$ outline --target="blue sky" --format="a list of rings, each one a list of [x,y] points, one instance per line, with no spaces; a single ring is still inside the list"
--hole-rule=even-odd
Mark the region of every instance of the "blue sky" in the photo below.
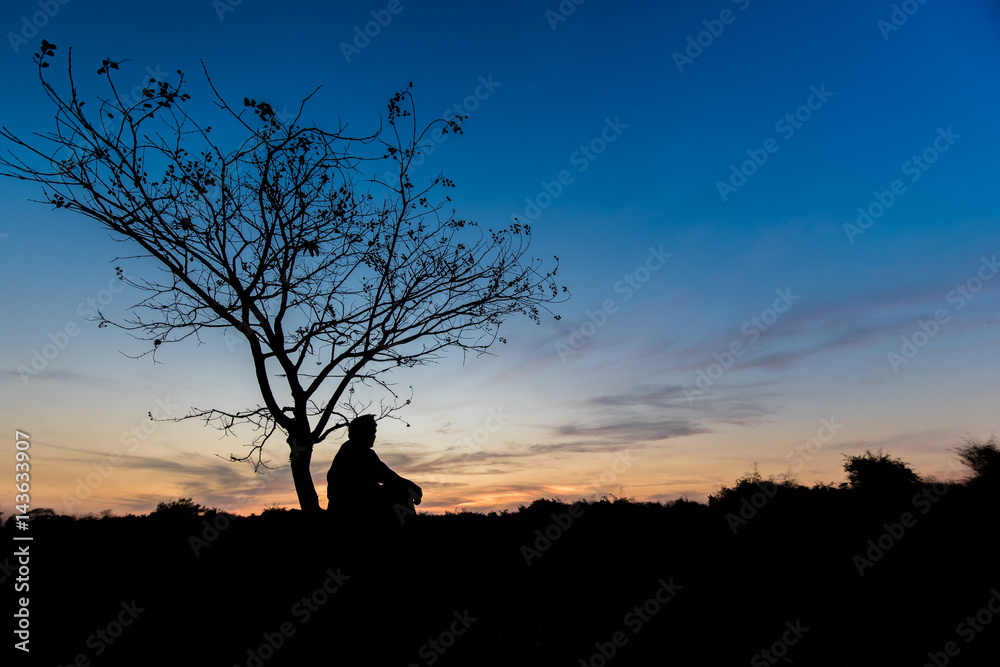
[[[140,86],[147,72],[185,72],[194,107],[211,114],[200,59],[221,91],[236,101],[247,95],[287,110],[321,84],[305,115],[320,125],[373,131],[389,95],[413,81],[419,118],[467,112],[466,132],[437,146],[417,175],[445,172],[459,185],[452,195],[460,214],[489,225],[530,218],[537,257],[560,256],[560,276],[574,296],[558,308],[562,321],[511,322],[496,357],[456,359],[396,376],[402,388],[413,385],[414,403],[403,417],[412,425],[384,424],[377,451],[401,473],[423,484],[429,509],[511,507],[539,496],[573,498],[611,492],[658,500],[703,497],[758,462],[764,473],[794,470],[802,482],[842,480],[841,456],[883,446],[929,476],[956,477],[948,450],[966,433],[986,437],[996,426],[998,323],[996,150],[999,145],[1000,9],[985,0],[888,3],[849,1],[818,6],[788,0],[690,3],[512,2],[497,4],[446,2],[260,2],[92,3],[70,0],[66,3],[8,2],[0,10],[0,120],[19,135],[51,129],[51,114],[30,59],[42,37],[58,45],[58,69],[72,46],[82,91],[93,92],[100,59],[129,58],[118,80]],[[245,348],[227,337],[169,350],[157,365],[124,357],[139,350],[126,335],[84,321],[88,298],[122,313],[139,295],[107,292],[115,256],[130,254],[92,223],[26,201],[38,193],[20,181],[0,180],[4,325],[0,364],[4,427],[32,432],[39,461],[36,505],[75,511],[147,511],[163,498],[193,495],[200,502],[245,512],[294,501],[287,468],[261,477],[221,459],[243,444],[192,423],[151,425],[142,418],[156,407],[180,415],[190,406],[255,404]],[[77,334],[27,383],[19,369],[68,327]],[[835,433],[804,461],[797,449],[833,419]],[[314,470],[320,492],[336,442],[318,448]],[[108,469],[110,455],[136,427],[143,438]],[[925,343],[892,367],[914,341]],[[858,228],[859,208],[873,216]],[[276,442],[271,460],[287,457]]]

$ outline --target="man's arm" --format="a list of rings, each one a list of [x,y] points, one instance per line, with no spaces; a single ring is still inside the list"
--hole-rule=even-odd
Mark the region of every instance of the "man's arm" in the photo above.
[[[378,482],[395,486],[412,489],[414,493],[414,504],[420,504],[422,497],[422,490],[418,485],[407,479],[401,476],[390,468],[378,456],[373,450],[370,450],[372,455],[373,467]]]

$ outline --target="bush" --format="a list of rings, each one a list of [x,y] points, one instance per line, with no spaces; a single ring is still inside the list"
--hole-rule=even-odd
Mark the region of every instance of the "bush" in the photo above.
[[[917,484],[922,481],[919,475],[910,468],[908,464],[898,458],[894,458],[880,449],[874,453],[868,450],[862,455],[849,456],[845,455],[844,469],[847,474],[850,487],[867,491],[889,491]]]
[[[155,516],[172,518],[191,517],[191,518],[203,516],[207,513],[213,514],[218,513],[218,509],[209,509],[195,502],[190,498],[181,498],[177,500],[172,499],[166,502],[159,502],[151,515]]]
[[[737,502],[742,498],[749,497],[759,492],[766,486],[769,490],[781,488],[788,489],[796,487],[795,482],[788,480],[778,480],[772,475],[765,479],[760,473],[755,462],[752,471],[741,476],[732,487],[721,485],[716,493],[709,495],[709,507],[713,506],[719,503]]]

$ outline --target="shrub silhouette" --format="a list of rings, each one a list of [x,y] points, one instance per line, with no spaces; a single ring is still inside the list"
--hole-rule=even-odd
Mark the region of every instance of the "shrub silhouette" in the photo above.
[[[720,485],[717,492],[709,496],[709,506],[712,507],[720,504],[727,505],[731,503],[738,503],[741,499],[750,497],[764,491],[770,496],[775,495],[780,491],[785,491],[793,489],[799,486],[792,481],[785,479],[778,479],[772,475],[764,478],[760,473],[755,463],[752,470],[739,477],[733,486]]]
[[[894,458],[880,449],[874,453],[867,449],[863,455],[845,456],[844,469],[847,474],[850,487],[864,492],[891,493],[909,488],[922,482],[921,477],[899,458]]]
[[[218,510],[208,508],[200,504],[196,503],[190,498],[181,498],[177,500],[172,499],[166,502],[160,501],[151,515],[161,517],[174,519],[187,518],[194,518],[210,514],[217,514]]]
[[[273,504],[264,508],[261,513],[261,516],[279,516],[287,514],[290,510],[286,507],[280,506],[276,503]]]
[[[992,435],[987,441],[982,442],[971,436],[964,438],[965,445],[956,449],[961,461],[975,472],[973,481],[993,481],[1000,480],[1000,449],[996,435]]]

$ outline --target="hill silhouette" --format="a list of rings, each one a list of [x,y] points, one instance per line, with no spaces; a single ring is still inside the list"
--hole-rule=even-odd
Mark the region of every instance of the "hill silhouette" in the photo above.
[[[73,518],[42,511],[33,517],[31,587],[32,659],[46,665],[178,664],[239,666],[349,664],[394,665],[772,665],[990,665],[1000,650],[1000,563],[995,550],[1000,493],[994,479],[979,476],[965,483],[937,483],[914,478],[879,495],[861,484],[803,486],[750,473],[703,503],[681,500],[663,505],[612,498],[573,502],[542,498],[514,512],[410,516],[392,535],[347,534],[334,522],[276,508],[245,518],[204,508],[188,498],[162,504],[148,516]],[[2,529],[10,544],[12,521]],[[8,560],[2,576],[14,578]]]

